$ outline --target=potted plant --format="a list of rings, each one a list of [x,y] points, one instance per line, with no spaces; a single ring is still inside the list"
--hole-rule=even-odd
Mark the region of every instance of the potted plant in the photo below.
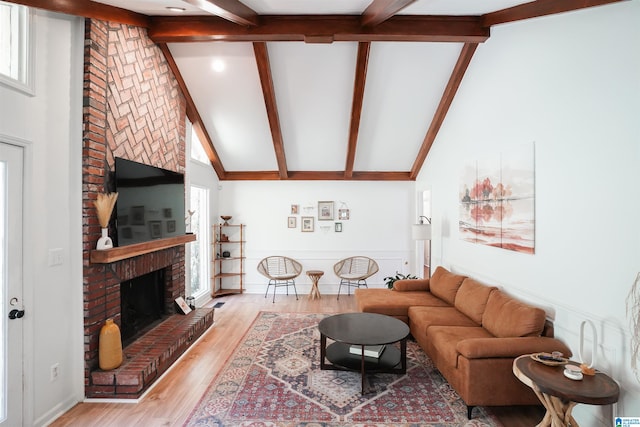
[[[395,282],[395,281],[399,280],[410,279],[417,279],[419,278],[411,274],[405,275],[400,273],[396,271],[396,275],[394,276],[385,277],[384,279],[385,283],[389,289],[392,289]]]

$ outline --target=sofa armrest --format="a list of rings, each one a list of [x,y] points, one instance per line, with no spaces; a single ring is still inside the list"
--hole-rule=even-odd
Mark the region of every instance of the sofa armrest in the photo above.
[[[429,278],[425,279],[403,279],[395,281],[393,285],[393,291],[429,291]]]
[[[472,338],[460,341],[455,348],[459,354],[469,359],[500,357],[517,357],[524,354],[559,351],[567,358],[571,357],[572,353],[570,349],[563,343],[555,338],[543,337],[510,337],[508,338]]]

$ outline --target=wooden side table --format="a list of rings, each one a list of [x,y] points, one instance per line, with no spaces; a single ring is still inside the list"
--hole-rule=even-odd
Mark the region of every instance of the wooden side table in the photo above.
[[[321,277],[323,276],[324,272],[319,270],[310,270],[306,272],[312,282],[312,286],[311,291],[308,298],[312,300],[316,299],[320,299],[321,297],[318,287],[318,283]]]
[[[541,423],[536,427],[578,427],[577,423],[571,414],[573,407],[579,403],[595,405],[605,405],[617,402],[619,395],[619,387],[617,383],[604,373],[598,372],[593,376],[585,375],[582,380],[572,380],[563,376],[564,365],[556,366],[548,366],[534,360],[528,355],[523,355],[514,360],[513,367],[514,375],[526,385],[531,387],[547,411]],[[578,365],[578,363],[570,361],[570,364]]]

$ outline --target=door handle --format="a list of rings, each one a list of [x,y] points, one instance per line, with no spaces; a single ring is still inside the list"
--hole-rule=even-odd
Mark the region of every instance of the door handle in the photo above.
[[[13,319],[22,318],[26,312],[23,310],[14,309],[10,311],[8,317],[13,320]]]

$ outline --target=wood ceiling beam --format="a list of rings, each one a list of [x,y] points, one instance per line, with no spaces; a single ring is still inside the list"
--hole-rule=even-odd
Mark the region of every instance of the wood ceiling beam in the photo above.
[[[411,181],[410,172],[354,172],[350,179],[345,178],[344,172],[340,171],[289,171],[288,180],[323,181],[343,181],[347,180],[358,181]],[[224,180],[229,181],[250,181],[281,180],[279,173],[276,171],[262,171],[240,172],[227,172],[225,176]]]
[[[486,28],[495,25],[560,13],[609,4],[626,0],[565,0],[561,1],[555,0],[538,0],[483,15],[482,18],[482,23]]]
[[[376,41],[404,41],[482,43],[490,37],[490,30],[481,25],[480,17],[466,16],[425,16],[403,15],[395,16],[374,27],[363,27],[360,22],[360,17],[351,15],[295,15],[269,16],[265,15],[260,17],[260,25],[253,27],[242,27],[220,18],[208,16],[204,17],[195,16],[175,17],[153,17],[151,27],[148,32],[150,37],[157,42],[238,41],[253,42],[322,40],[367,42]]]
[[[259,22],[259,16],[254,10],[237,0],[182,0],[205,11],[237,24],[245,26],[256,26]]]
[[[360,42],[358,46],[357,60],[355,73],[354,86],[349,133],[347,155],[344,175],[346,179],[352,178],[360,124],[363,102],[370,49],[371,43],[367,42]]]
[[[54,1],[48,0],[7,0],[8,2],[27,6],[71,15],[120,23],[149,28],[151,20],[148,16],[120,8],[88,0],[58,0]]]
[[[254,42],[253,47],[262,89],[267,114],[271,132],[280,178],[285,180],[288,176],[288,172],[285,153],[276,99],[267,47],[265,42]]]
[[[161,42],[158,46],[164,55],[186,101],[186,114],[192,125],[219,179],[223,180],[227,174],[200,116],[195,104],[189,92],[185,82],[171,53],[167,45]]]
[[[477,48],[478,44],[474,43],[466,43],[463,47],[440,101],[431,123],[410,173],[411,179],[415,180],[421,169],[433,143],[445,118],[462,80],[470,62]]]
[[[385,21],[409,5],[415,2],[415,0],[373,0],[361,15],[361,24],[364,26],[375,26]]]

